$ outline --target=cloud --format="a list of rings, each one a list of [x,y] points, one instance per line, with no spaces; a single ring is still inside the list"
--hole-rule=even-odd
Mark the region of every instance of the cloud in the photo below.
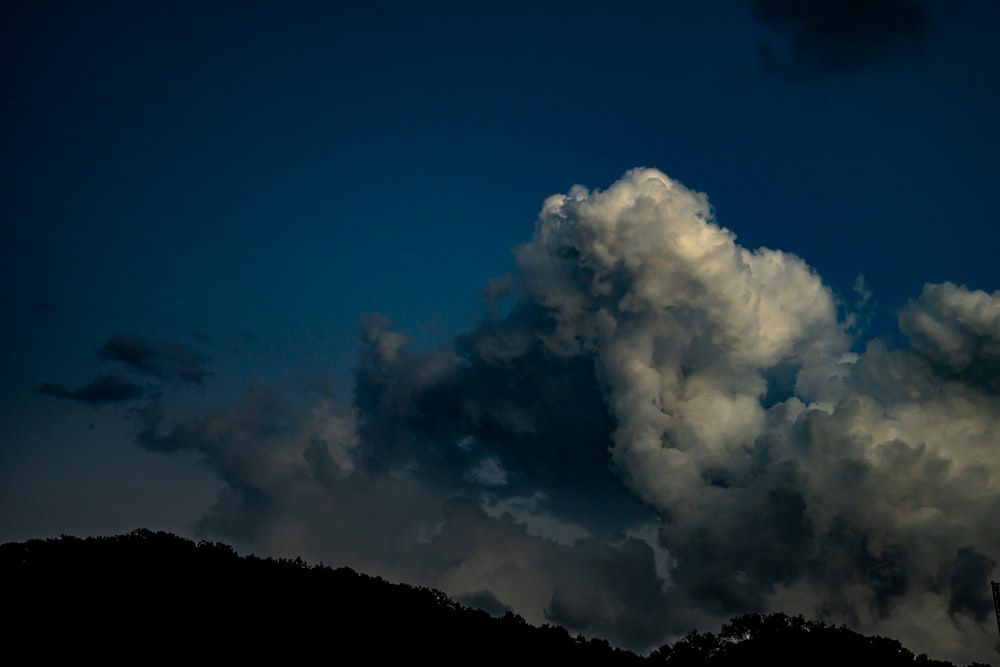
[[[93,405],[134,400],[142,397],[144,392],[142,387],[114,375],[103,375],[86,384],[76,388],[70,388],[61,383],[44,383],[38,387],[39,393],[50,396],[69,399]]]
[[[1000,554],[996,517],[1000,515],[1000,397],[994,384],[1000,296],[948,284],[932,285],[898,312],[909,345],[897,348],[875,338],[856,354],[857,319],[801,258],[774,249],[746,249],[715,219],[707,198],[654,169],[634,169],[604,191],[578,187],[545,200],[531,239],[515,249],[515,270],[488,285],[485,319],[445,349],[417,352],[381,315],[362,318],[353,400],[348,406],[320,393],[302,402],[272,390],[254,389],[235,405],[169,424],[159,403],[149,403],[141,415],[138,444],[160,452],[194,451],[227,485],[199,527],[215,536],[239,538],[255,549],[345,564],[515,611],[532,622],[552,622],[638,650],[649,650],[694,628],[716,629],[736,613],[785,611],[898,638],[912,650],[959,662],[996,660],[983,595]]]
[[[204,365],[210,360],[186,344],[167,342],[153,342],[127,334],[114,334],[97,352],[101,359],[122,363],[128,368],[158,380],[176,379],[201,385],[209,373]],[[45,395],[74,400],[94,405],[132,400],[142,397],[147,393],[141,386],[116,374],[105,373],[87,384],[73,388],[61,383],[42,383],[37,390]]]
[[[97,353],[101,358],[122,363],[133,370],[160,379],[177,379],[198,384],[202,383],[209,374],[204,365],[210,359],[184,343],[155,341],[149,341],[137,336],[122,333],[113,335]]]
[[[918,43],[926,33],[931,19],[921,0],[750,0],[752,14],[765,23],[788,36],[787,53],[777,54],[769,44],[762,46],[761,55],[765,66],[780,69],[790,76],[800,78],[856,73],[870,67],[908,44]]]
[[[910,302],[899,314],[900,329],[908,338],[913,349],[937,367],[937,371],[984,385],[995,391],[1000,391],[1000,291],[989,294],[980,290],[970,290],[947,282],[942,284],[926,285],[920,298]]]
[[[983,622],[990,618],[993,607],[991,597],[982,585],[982,581],[987,579],[996,567],[996,562],[978,553],[971,547],[963,547],[957,552],[950,580],[951,596],[949,602],[949,612],[953,614],[963,611],[972,615],[979,621]]]
[[[456,601],[465,606],[470,608],[483,610],[494,616],[502,616],[509,612],[513,612],[512,608],[500,602],[493,592],[486,590],[480,591],[473,591],[462,594],[455,597]]]

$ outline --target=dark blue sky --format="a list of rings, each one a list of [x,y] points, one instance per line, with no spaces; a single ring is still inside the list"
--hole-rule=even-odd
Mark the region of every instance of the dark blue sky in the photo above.
[[[248,482],[194,444],[135,445],[143,428],[212,415],[262,387],[279,388],[293,405],[307,393],[365,410],[354,392],[361,316],[381,312],[417,351],[445,349],[482,319],[486,284],[516,268],[511,249],[530,240],[544,200],[577,184],[603,191],[634,167],[651,167],[709,197],[717,220],[745,248],[769,247],[799,256],[867,324],[851,348],[858,353],[875,337],[906,347],[895,314],[930,283],[950,282],[990,293],[1000,289],[996,197],[1000,174],[1000,49],[995,38],[1000,6],[992,2],[643,2],[341,3],[17,2],[7,8],[0,38],[0,152],[0,305],[6,325],[0,338],[0,539],[120,532],[141,526],[211,536],[213,523],[200,520],[222,490]],[[246,543],[279,551],[301,545],[273,537]],[[865,305],[852,290],[860,274],[871,297]],[[606,385],[574,399],[598,400],[612,391]],[[167,414],[163,421],[149,420],[151,405]],[[436,421],[419,437],[440,437]]]

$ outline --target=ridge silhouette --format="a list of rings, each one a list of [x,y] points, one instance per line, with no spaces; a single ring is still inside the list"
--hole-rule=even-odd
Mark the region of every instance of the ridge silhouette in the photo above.
[[[915,655],[893,639],[863,636],[849,629],[780,614],[749,614],[732,619],[717,634],[695,631],[644,656],[614,647],[604,639],[573,636],[559,625],[533,626],[511,611],[499,617],[461,605],[438,590],[391,582],[346,568],[307,564],[304,560],[240,555],[228,544],[207,541],[195,542],[169,533],[138,529],[127,534],[107,537],[38,539],[0,544],[0,581],[8,619],[3,625],[9,652],[33,659],[45,657],[98,658],[110,663],[165,659],[234,659],[341,662],[429,659],[438,664],[510,664],[524,659],[606,665],[722,666],[764,663],[774,665],[838,665],[857,660],[884,666],[950,667],[952,663]]]

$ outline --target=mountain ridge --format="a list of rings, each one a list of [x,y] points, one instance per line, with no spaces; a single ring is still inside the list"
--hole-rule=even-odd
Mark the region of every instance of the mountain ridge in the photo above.
[[[318,655],[403,659],[430,658],[441,664],[505,664],[522,659],[572,660],[601,665],[727,666],[763,659],[772,664],[842,664],[847,660],[877,660],[880,664],[950,667],[952,663],[915,655],[894,639],[862,636],[854,631],[783,614],[736,616],[717,634],[695,631],[644,656],[613,646],[603,639],[573,636],[561,626],[533,626],[511,611],[499,617],[457,602],[439,590],[388,581],[343,567],[307,564],[304,560],[240,555],[228,543],[204,541],[196,542],[167,532],[138,529],[123,535],[37,539],[0,544],[0,573],[9,619],[5,626],[12,645],[28,650],[43,648],[48,655],[113,657],[112,648],[177,657],[191,656],[252,659],[313,660]]]

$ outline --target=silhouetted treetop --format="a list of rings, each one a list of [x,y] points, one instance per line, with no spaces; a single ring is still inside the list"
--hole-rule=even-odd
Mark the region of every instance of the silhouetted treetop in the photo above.
[[[558,625],[533,626],[511,611],[499,617],[459,604],[441,591],[385,581],[347,568],[307,564],[304,560],[240,555],[228,544],[206,541],[194,542],[168,533],[140,529],[121,536],[79,538],[70,536],[0,545],[0,572],[8,654],[35,657],[95,658],[114,663],[157,658],[296,661],[433,660],[437,664],[505,665],[526,660],[608,665],[636,665],[645,662],[669,667],[775,665],[844,665],[852,662],[894,666],[951,667],[948,663],[914,655],[894,639],[866,637],[848,629],[781,614],[749,614],[732,619],[716,634],[696,631],[643,657],[612,646],[605,639],[574,636]]]

